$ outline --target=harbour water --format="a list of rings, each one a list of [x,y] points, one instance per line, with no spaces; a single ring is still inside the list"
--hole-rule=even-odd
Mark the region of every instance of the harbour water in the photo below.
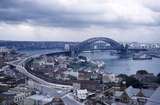
[[[138,60],[126,59],[122,59],[117,56],[111,56],[109,52],[103,52],[99,51],[97,52],[89,52],[81,53],[81,55],[83,55],[87,57],[92,60],[95,60],[104,61],[105,65],[104,71],[105,70],[107,72],[111,72],[116,74],[120,74],[121,73],[129,75],[134,74],[135,74],[137,70],[146,70],[151,73],[154,73],[156,76],[159,72],[160,74],[160,58],[154,58],[151,60]],[[54,49],[55,50],[38,50],[26,51],[22,51],[20,52],[26,53],[30,55],[41,53],[42,54],[46,52],[54,52],[59,51]]]
[[[151,60],[134,60],[130,58],[131,59],[124,59],[120,58],[117,56],[112,56],[107,52],[93,52],[91,53],[82,53],[82,55],[87,56],[89,59],[94,60],[100,60],[104,61],[105,65],[105,71],[110,72],[117,74],[123,73],[124,74],[129,74],[127,75],[135,74],[137,70],[146,70],[151,73],[154,73],[156,76],[159,72],[160,74],[160,58],[154,58]]]

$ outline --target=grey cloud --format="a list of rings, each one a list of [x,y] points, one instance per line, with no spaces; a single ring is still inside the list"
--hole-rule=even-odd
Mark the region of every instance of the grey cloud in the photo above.
[[[139,25],[150,25],[154,26],[159,25],[159,18],[155,19],[152,20],[157,22],[149,22],[144,23],[132,22],[128,19],[125,19],[121,16],[120,16],[114,20],[111,19],[105,19],[105,17],[104,17],[101,19],[98,12],[98,11],[94,13],[91,9],[92,12],[90,12],[90,8],[89,7],[85,10],[87,11],[86,13],[84,9],[81,13],[81,11],[74,10],[74,7],[68,10],[65,10],[66,8],[58,4],[56,6],[56,2],[54,3],[53,3],[52,7],[43,6],[32,0],[1,0],[0,3],[0,20],[1,22],[12,23],[18,23],[25,22],[38,25],[43,25],[56,27],[88,27],[91,25],[101,25],[109,27],[120,27]],[[104,14],[106,17],[107,18],[109,17],[108,14],[115,15],[110,13],[106,12]],[[81,8],[81,4],[79,4],[80,7],[78,8]],[[103,15],[103,11],[101,13],[99,13]],[[158,11],[153,11],[156,12]],[[54,0],[56,1],[58,0]]]

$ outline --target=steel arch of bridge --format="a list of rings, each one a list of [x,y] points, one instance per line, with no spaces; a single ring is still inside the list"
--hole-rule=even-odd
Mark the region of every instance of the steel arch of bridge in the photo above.
[[[109,38],[103,37],[94,37],[96,38],[91,38],[80,43],[74,47],[74,52],[76,53],[80,53],[80,52],[85,50],[84,47],[84,46],[88,46],[88,45],[92,44],[97,41],[103,41],[110,44],[112,48],[109,50],[123,50],[124,49],[123,45],[122,45],[116,41]]]

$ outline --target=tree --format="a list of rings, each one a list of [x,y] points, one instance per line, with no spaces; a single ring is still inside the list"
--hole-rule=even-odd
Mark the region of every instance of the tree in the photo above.
[[[0,86],[0,93],[1,93],[6,91],[10,88],[5,86]]]
[[[135,78],[131,76],[130,76],[128,80],[128,84],[132,84],[130,85],[133,86],[135,88],[142,88],[143,86],[143,85],[140,81]]]
[[[144,75],[149,73],[145,70],[140,70],[135,73],[137,74],[139,74]]]
[[[156,83],[160,84],[160,72],[157,76],[157,78]]]
[[[128,76],[125,74],[121,74],[117,76],[119,77],[123,80],[121,81],[126,81],[126,87],[132,86],[136,88],[142,88],[143,86],[143,84],[138,80],[132,76]],[[122,85],[124,84],[122,83],[121,83]]]
[[[0,105],[4,100],[4,98],[2,97],[0,97]]]

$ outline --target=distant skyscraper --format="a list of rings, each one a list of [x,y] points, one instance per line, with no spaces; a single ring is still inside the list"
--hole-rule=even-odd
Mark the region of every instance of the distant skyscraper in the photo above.
[[[70,49],[70,45],[69,44],[65,44],[64,50],[67,51],[71,50]]]

